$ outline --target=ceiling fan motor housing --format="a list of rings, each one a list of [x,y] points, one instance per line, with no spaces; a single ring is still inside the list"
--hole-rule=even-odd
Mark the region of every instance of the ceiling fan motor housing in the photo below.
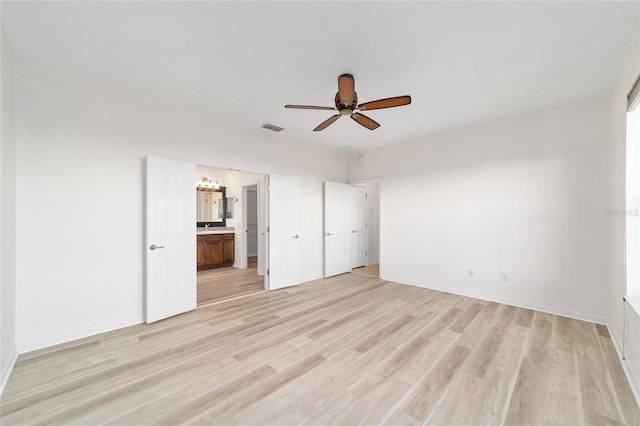
[[[336,107],[341,115],[351,115],[356,107],[358,98],[356,92],[354,92],[353,99],[352,103],[348,105],[345,104],[340,101],[339,96],[339,92],[337,92],[335,98],[335,103]]]

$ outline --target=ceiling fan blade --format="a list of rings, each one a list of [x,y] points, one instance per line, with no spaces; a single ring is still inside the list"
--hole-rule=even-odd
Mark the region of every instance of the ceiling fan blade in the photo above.
[[[336,108],[334,107],[317,106],[301,105],[285,105],[285,108],[298,109],[319,110],[336,110]]]
[[[363,126],[370,130],[374,130],[380,126],[381,125],[372,119],[362,114],[358,113],[352,113],[351,118]]]
[[[347,106],[352,105],[354,99],[355,93],[355,86],[354,77],[350,74],[344,74],[338,77],[338,86],[339,90],[338,93],[340,102]]]
[[[341,114],[337,114],[333,116],[323,122],[315,128],[314,127],[313,131],[321,131],[333,123],[339,118],[341,117]]]
[[[358,109],[363,111],[388,108],[406,105],[411,103],[411,97],[407,95],[408,96],[402,96],[390,98],[382,99],[365,103],[358,106]]]

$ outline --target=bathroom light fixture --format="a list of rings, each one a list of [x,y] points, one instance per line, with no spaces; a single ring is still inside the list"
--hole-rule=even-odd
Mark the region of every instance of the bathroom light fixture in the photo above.
[[[211,180],[206,177],[202,177],[204,178],[197,178],[196,181],[197,187],[203,188],[207,188],[220,189],[219,181],[215,180]]]

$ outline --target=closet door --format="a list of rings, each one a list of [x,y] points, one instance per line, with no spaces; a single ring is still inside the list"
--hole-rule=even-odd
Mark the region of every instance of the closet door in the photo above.
[[[324,182],[324,254],[325,252],[324,276],[328,277],[348,272],[352,269],[353,258],[352,245],[353,239],[352,235],[353,225],[353,205],[351,189],[351,185],[342,183],[330,182]]]
[[[366,189],[361,187],[352,187],[351,191],[353,207],[353,227],[352,231],[353,249],[353,260],[352,267],[355,268],[365,266],[366,262],[367,238],[366,218],[367,216],[367,198]]]

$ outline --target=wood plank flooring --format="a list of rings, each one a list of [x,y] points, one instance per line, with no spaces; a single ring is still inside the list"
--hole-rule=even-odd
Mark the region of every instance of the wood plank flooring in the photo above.
[[[237,297],[264,291],[264,277],[257,275],[256,269],[240,269],[230,267],[197,272],[197,298],[198,306],[201,306]]]
[[[1,425],[27,424],[136,425],[143,424],[334,425],[352,424],[453,425],[640,425],[640,414],[605,327],[530,310],[388,282],[354,274],[347,274],[286,289],[260,293],[203,307],[192,312],[149,325],[142,324],[19,356],[0,405]]]
[[[258,257],[256,256],[249,256],[247,259],[247,267],[248,269],[252,269],[257,271],[258,263]]]
[[[377,264],[373,265],[355,268],[352,271],[353,273],[370,277],[379,278],[379,266],[380,265]]]

